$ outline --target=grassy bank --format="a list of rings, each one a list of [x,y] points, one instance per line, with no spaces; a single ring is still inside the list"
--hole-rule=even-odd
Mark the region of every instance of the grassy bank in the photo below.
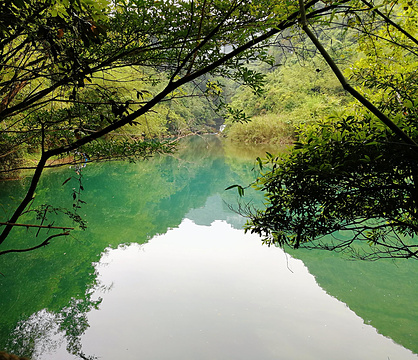
[[[275,145],[288,144],[293,141],[293,127],[291,123],[285,119],[279,117],[275,114],[266,114],[252,118],[252,120],[246,123],[233,123],[228,125],[226,129],[226,135],[230,140],[238,143],[253,144],[270,144]]]

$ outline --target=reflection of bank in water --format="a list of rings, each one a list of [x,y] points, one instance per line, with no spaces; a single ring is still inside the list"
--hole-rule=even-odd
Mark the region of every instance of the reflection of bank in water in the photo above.
[[[186,217],[178,227],[154,238],[145,245],[130,245],[108,250],[96,266],[101,283],[108,288],[111,284],[113,288],[105,292],[97,288],[92,298],[103,298],[98,310],[91,309],[87,314],[88,326],[80,335],[78,340],[85,354],[93,354],[100,359],[112,359],[123,353],[125,358],[135,359],[138,353],[145,359],[201,359],[228,358],[273,360],[282,357],[288,359],[377,359],[389,357],[407,360],[416,358],[412,353],[379,334],[345,306],[320,288],[302,262],[291,257],[279,249],[262,246],[258,237],[233,228],[224,221],[215,221],[208,225],[197,225]],[[48,355],[44,355],[38,360],[69,360],[73,358],[66,351],[65,341]]]
[[[308,250],[300,249],[295,251],[288,250],[291,255],[302,260],[315,277],[317,282],[326,292],[344,303],[367,323],[376,328],[379,333],[392,339],[397,343],[418,354],[418,313],[412,305],[416,302],[416,295],[418,291],[418,285],[415,279],[418,268],[418,262],[402,259],[383,259],[376,261],[351,261],[342,257],[338,254],[319,250]]]

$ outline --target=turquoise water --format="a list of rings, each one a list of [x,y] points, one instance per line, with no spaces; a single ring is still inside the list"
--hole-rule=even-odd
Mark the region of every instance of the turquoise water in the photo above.
[[[370,263],[348,261],[332,253],[304,251],[287,254],[279,249],[262,246],[259,238],[240,230],[246,220],[230,210],[229,205],[237,206],[236,191],[223,191],[228,185],[249,183],[255,176],[253,170],[255,156],[262,156],[265,149],[237,148],[213,136],[185,139],[174,156],[164,156],[136,164],[120,163],[89,164],[82,172],[83,204],[79,213],[88,224],[87,231],[75,230],[70,237],[58,238],[45,248],[24,254],[10,254],[0,257],[0,317],[0,348],[36,359],[114,358],[139,359],[418,359],[418,313],[414,306],[418,292],[416,280],[417,263],[409,261],[382,261]],[[55,206],[71,207],[73,190],[78,184],[74,169],[66,168],[47,172],[37,193],[36,203],[53,202]],[[0,198],[5,219],[27,184],[23,181],[0,183]],[[2,249],[34,245],[37,240],[35,230],[16,229]],[[248,193],[244,199],[258,206],[262,201],[259,195]],[[57,214],[55,224],[72,225]],[[71,175],[74,179],[61,185]]]

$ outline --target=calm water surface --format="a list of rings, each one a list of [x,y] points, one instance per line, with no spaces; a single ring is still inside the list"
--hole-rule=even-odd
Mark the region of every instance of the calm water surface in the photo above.
[[[262,246],[259,238],[240,230],[245,220],[229,209],[228,204],[237,204],[236,192],[224,192],[225,187],[235,183],[249,183],[253,177],[254,158],[263,153],[245,153],[248,149],[236,149],[214,137],[188,139],[178,154],[137,164],[113,163],[87,166],[83,171],[84,201],[81,214],[89,223],[88,230],[75,232],[72,238],[58,240],[41,251],[0,257],[1,285],[0,312],[0,348],[36,359],[183,359],[418,359],[418,314],[415,306],[418,287],[415,280],[418,268],[416,262],[351,262],[329,253],[299,251],[291,256],[279,249]],[[70,186],[60,186],[73,173],[72,169],[48,172],[38,193],[38,203],[53,200],[57,206],[68,206],[76,180],[69,182]],[[17,196],[23,191],[24,183],[0,183],[2,207],[6,213]],[[19,228],[13,235],[13,246],[29,244],[33,240],[33,234]],[[247,199],[256,205],[263,200],[249,193]]]

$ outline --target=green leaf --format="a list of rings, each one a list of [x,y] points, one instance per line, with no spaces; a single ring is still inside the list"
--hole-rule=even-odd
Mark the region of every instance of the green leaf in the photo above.
[[[261,171],[263,168],[262,161],[260,157],[257,157],[256,160],[258,163],[258,165]]]
[[[226,188],[225,190],[229,190],[235,188],[237,188],[239,196],[241,197],[244,196],[244,188],[240,185],[234,184],[236,185],[232,185]]]
[[[405,103],[405,107],[409,109],[412,109],[414,106],[415,105],[411,102],[413,101],[407,100]]]
[[[66,183],[72,179],[72,177],[70,177],[66,179],[62,184],[62,186],[66,184]]]

